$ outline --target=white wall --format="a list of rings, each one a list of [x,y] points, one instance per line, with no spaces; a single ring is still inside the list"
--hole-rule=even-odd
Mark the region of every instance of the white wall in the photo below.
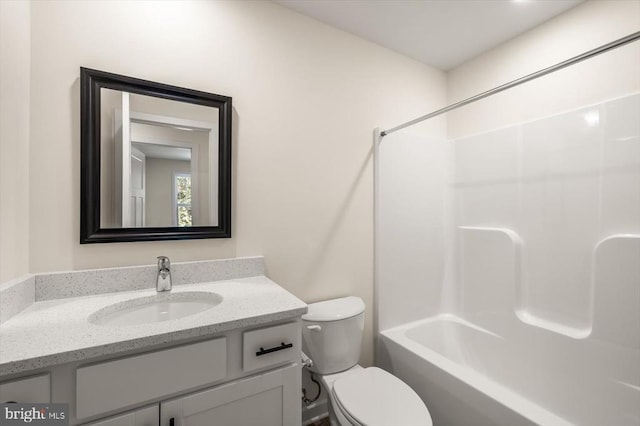
[[[30,6],[29,2],[13,1],[0,1],[0,8],[0,284],[29,272],[29,173],[29,137],[30,57]]]
[[[266,1],[150,2],[99,1],[83,2],[32,2],[31,145],[31,239],[30,262],[32,272],[152,263],[156,255],[168,255],[175,261],[219,258],[261,254],[266,258],[268,276],[307,302],[351,294],[363,297],[369,309],[363,363],[370,363],[372,348],[371,331],[373,279],[373,232],[372,129],[377,126],[394,125],[445,103],[445,77],[441,72]],[[88,67],[234,97],[233,156],[233,239],[79,245],[79,66]]]
[[[446,119],[441,118],[430,121],[427,125],[420,125],[385,136],[381,141],[377,150],[376,245],[376,278],[378,313],[378,328],[382,330],[437,314],[446,309],[447,290],[453,283],[448,274],[447,231],[447,176],[449,164],[450,145],[446,139]]]

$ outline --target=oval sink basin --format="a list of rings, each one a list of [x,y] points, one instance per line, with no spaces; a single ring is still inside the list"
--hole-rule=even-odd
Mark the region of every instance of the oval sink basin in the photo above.
[[[114,304],[101,309],[90,315],[89,320],[92,324],[111,326],[121,326],[145,324],[174,320],[197,314],[213,308],[222,302],[223,297],[215,293],[205,292],[190,292],[168,293],[163,292],[152,296],[137,298]]]

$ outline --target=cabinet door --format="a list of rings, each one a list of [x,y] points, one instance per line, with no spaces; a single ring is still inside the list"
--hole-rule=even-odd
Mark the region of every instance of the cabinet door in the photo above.
[[[50,376],[48,372],[47,374],[29,377],[7,382],[0,383],[0,403],[6,402],[39,403],[50,403]]]
[[[170,395],[177,395],[196,388],[219,382],[227,376],[227,351],[226,336],[216,339],[180,346],[83,366],[76,370],[76,414],[78,419],[90,418],[118,411],[123,412],[129,408],[152,401],[157,401]]]
[[[125,414],[86,424],[85,426],[159,426],[159,409],[158,405],[148,406]]]
[[[256,375],[162,403],[160,426],[297,426],[301,425],[300,382],[300,367],[297,363],[284,368]]]

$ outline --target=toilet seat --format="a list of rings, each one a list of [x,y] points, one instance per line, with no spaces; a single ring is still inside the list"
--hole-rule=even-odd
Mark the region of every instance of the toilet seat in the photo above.
[[[332,392],[338,407],[349,421],[357,426],[433,426],[429,411],[418,395],[406,384],[391,374],[377,367],[369,367],[340,378],[333,385]]]

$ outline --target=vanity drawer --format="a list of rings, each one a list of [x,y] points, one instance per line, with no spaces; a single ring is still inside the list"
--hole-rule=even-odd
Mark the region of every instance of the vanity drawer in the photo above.
[[[227,376],[227,350],[226,337],[207,341],[91,365],[77,369],[76,379],[77,395],[76,406],[78,419],[89,417],[128,407],[219,381]]]
[[[86,424],[83,426],[157,426],[159,423],[159,407],[158,404],[139,409],[128,413]]]
[[[289,362],[296,362],[300,360],[301,346],[301,331],[299,323],[293,322],[280,325],[262,328],[244,332],[243,337],[243,370],[246,372],[264,368],[283,364]]]
[[[50,403],[50,374],[46,374],[38,375],[11,381],[0,383],[0,403],[12,401],[20,403]]]

